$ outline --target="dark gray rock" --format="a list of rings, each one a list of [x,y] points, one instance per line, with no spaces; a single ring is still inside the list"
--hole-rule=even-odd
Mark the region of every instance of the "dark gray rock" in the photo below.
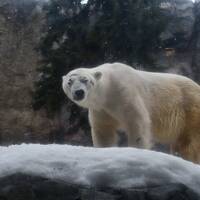
[[[34,176],[20,174],[16,174],[11,176],[0,178],[0,200],[133,200],[131,199],[138,200],[199,200],[200,198],[196,193],[182,184],[173,184],[161,186],[157,186],[145,188],[129,188],[125,189],[107,188],[99,188],[91,187],[80,185],[68,184],[63,182]]]

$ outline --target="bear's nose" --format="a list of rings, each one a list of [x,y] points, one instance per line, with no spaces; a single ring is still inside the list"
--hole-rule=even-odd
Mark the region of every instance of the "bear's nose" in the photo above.
[[[80,89],[81,90],[76,90],[75,93],[74,99],[77,100],[82,100],[84,97],[84,90]]]

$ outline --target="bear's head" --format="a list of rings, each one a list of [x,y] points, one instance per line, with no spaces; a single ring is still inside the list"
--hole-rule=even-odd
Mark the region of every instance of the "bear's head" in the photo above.
[[[68,97],[70,99],[74,102],[80,106],[88,108],[88,104],[89,100],[92,95],[93,91],[95,91],[97,85],[99,80],[101,79],[102,73],[98,71],[92,73],[90,69],[83,68],[79,68],[81,69],[76,69],[70,72],[66,75],[61,78],[63,78],[62,85],[63,89],[65,93]]]

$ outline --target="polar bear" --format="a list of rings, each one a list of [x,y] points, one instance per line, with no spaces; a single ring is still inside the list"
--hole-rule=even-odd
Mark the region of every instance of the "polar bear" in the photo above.
[[[196,162],[200,162],[200,86],[188,78],[179,75],[164,73],[156,73],[141,71],[135,69],[127,65],[120,63],[115,63],[109,64],[107,63],[94,68],[81,68],[73,70],[63,77],[62,87],[66,95],[74,102],[80,106],[88,109],[93,143],[95,147],[106,147],[115,146],[117,142],[116,131],[119,127],[126,131],[128,138],[128,145],[143,148],[150,149],[155,142],[172,145],[173,152],[178,152],[184,158]]]

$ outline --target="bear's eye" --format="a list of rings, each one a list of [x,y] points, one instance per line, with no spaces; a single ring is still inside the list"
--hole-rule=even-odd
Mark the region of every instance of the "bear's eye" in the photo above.
[[[68,81],[68,86],[71,86],[73,82],[72,78],[71,80],[70,78]]]
[[[79,80],[83,83],[87,83],[88,81],[88,79],[84,77],[83,77]]]

